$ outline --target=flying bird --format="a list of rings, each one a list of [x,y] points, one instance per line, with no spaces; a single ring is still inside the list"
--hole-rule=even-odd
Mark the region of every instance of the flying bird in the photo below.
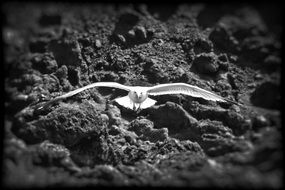
[[[202,98],[207,100],[224,102],[228,102],[239,105],[238,103],[228,99],[220,96],[214,93],[192,85],[184,83],[177,83],[161,84],[154,86],[150,87],[134,86],[127,86],[114,82],[97,82],[88,85],[84,87],[71,91],[63,95],[57,97],[49,101],[37,108],[37,109],[41,109],[45,108],[54,103],[60,100],[70,97],[83,91],[95,87],[108,87],[120,89],[125,90],[129,92],[127,96],[116,98],[115,101],[119,104],[125,107],[136,111],[140,109],[144,109],[152,106],[157,102],[147,96],[151,95],[154,96],[170,94],[181,94],[196,97]]]

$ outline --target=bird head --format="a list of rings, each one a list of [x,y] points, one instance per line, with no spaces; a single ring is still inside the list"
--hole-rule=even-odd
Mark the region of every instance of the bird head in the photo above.
[[[140,103],[144,101],[148,96],[147,91],[143,89],[138,88],[136,89],[135,89],[129,92],[129,97],[136,103]]]

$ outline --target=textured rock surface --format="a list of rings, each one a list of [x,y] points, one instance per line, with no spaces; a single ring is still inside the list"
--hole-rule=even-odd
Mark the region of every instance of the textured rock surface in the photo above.
[[[80,5],[62,4],[30,4],[6,3],[3,8],[3,27],[5,86],[5,127],[3,163],[3,182],[6,187],[14,188],[49,187],[64,186],[71,187],[123,185],[130,185],[209,187],[280,188],[283,184],[283,160],[280,111],[281,103],[280,88],[282,8],[277,4],[221,4],[217,5],[197,4],[170,5],[84,4]],[[127,95],[127,92],[117,89],[102,88],[90,89],[53,105],[45,110],[35,111],[35,108],[45,101],[69,91],[97,81],[113,81],[128,85],[150,86],[160,83],[182,82],[195,85],[238,102],[244,106],[213,102],[181,95],[167,95],[150,97],[158,101],[154,106],[136,113],[117,104],[113,99]]]

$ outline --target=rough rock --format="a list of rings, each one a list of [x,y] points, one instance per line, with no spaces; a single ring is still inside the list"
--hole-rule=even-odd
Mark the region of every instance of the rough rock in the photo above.
[[[165,105],[157,106],[153,107],[149,109],[150,115],[150,119],[154,122],[154,126],[158,128],[168,128],[170,134],[176,133],[183,129],[188,128],[194,129],[194,133],[195,131],[195,127],[197,124],[197,120],[188,113],[180,106],[176,104],[171,102],[167,102]]]
[[[151,120],[144,119],[140,119],[142,120],[135,120],[130,123],[130,125],[129,130],[133,131],[143,140],[148,140],[151,142],[163,141],[167,139],[168,137],[168,130],[167,128],[155,129],[153,127],[153,122],[149,121]]]
[[[84,105],[79,105],[63,106],[55,110],[47,115],[43,117],[38,120],[31,121],[27,123],[20,123],[23,121],[19,120],[18,122],[13,128],[14,132],[19,136],[23,138],[30,143],[36,143],[40,142],[44,140],[49,140],[54,143],[62,144],[66,146],[71,146],[79,142],[82,138],[86,138],[89,135],[100,137],[101,133],[103,133],[106,128],[106,124],[100,118],[97,110],[94,105],[87,103],[82,104]],[[75,113],[77,117],[73,117]],[[22,124],[26,127],[21,127]]]
[[[280,109],[280,103],[279,105],[280,100],[280,96],[279,87],[277,83],[273,81],[267,81],[258,86],[255,90],[251,95],[250,99],[253,105],[265,108],[272,109]]]
[[[280,109],[281,102],[279,89],[281,72],[282,6],[275,3],[262,3],[257,5],[239,4],[175,4],[171,5],[133,4],[91,4],[73,5],[58,3],[51,3],[43,5],[26,3],[22,4],[14,2],[2,4],[4,69],[5,77],[3,176],[4,187],[11,188],[59,187],[58,185],[66,187],[129,186],[164,186],[242,188],[282,188],[283,184],[281,135],[282,127]],[[238,102],[239,106],[229,103],[215,102],[183,95],[149,96],[157,101],[155,106],[136,112],[119,105],[113,100],[118,97],[126,96],[128,92],[119,89],[105,88],[92,88],[52,105],[44,110],[37,110],[45,101],[89,84],[102,81],[111,81],[131,86],[152,86],[157,84],[181,82],[197,86]]]

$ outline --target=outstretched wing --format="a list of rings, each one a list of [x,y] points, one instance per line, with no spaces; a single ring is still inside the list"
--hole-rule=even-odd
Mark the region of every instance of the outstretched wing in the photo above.
[[[124,90],[129,91],[131,87],[127,86],[114,82],[96,82],[75,90],[71,91],[67,93],[57,97],[47,102],[43,105],[37,108],[37,109],[41,109],[46,107],[60,100],[70,97],[83,91],[94,87],[107,87],[116,88]]]
[[[183,83],[173,83],[171,84],[162,84],[151,87],[148,90],[148,94],[153,96],[171,94],[182,94],[191,96],[195,97],[199,97],[204,99],[213,101],[230,102],[235,104],[239,104],[238,103],[222,97],[214,93],[203,89],[196,86],[191,85]]]

